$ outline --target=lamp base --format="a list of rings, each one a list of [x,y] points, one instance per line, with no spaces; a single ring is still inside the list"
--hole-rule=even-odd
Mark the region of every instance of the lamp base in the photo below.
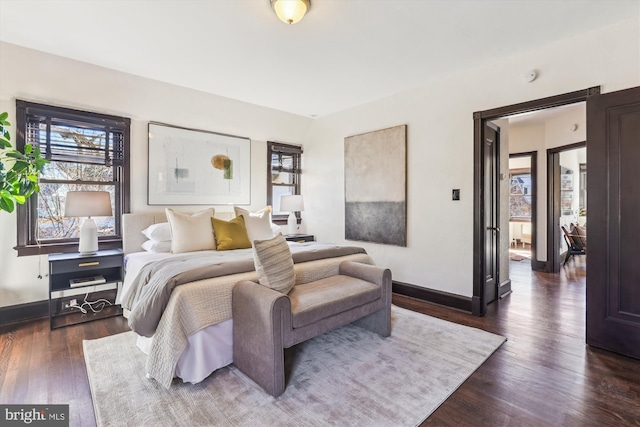
[[[290,213],[287,220],[288,232],[289,235],[297,234],[297,219],[294,213],[295,212],[290,212]]]
[[[81,255],[90,255],[95,254],[98,250],[98,246],[97,227],[93,219],[89,217],[84,220],[80,228],[79,243],[79,251]]]

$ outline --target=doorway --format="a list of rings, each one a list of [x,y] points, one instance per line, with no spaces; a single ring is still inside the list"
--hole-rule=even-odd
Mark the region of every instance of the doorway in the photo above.
[[[509,257],[510,261],[526,262],[531,263],[533,258],[532,253],[535,248],[535,242],[533,238],[533,229],[536,225],[537,197],[536,186],[537,178],[536,161],[537,153],[533,152],[509,154],[508,172],[509,176],[508,186],[509,220],[508,235],[509,245]]]
[[[586,101],[589,96],[599,94],[599,87],[587,89],[547,98],[474,113],[474,249],[473,267],[474,275],[472,306],[472,312],[476,315],[485,315],[488,304],[493,300],[490,295],[497,294],[498,290],[486,290],[486,281],[487,273],[491,271],[498,271],[498,264],[492,269],[486,263],[493,258],[485,253],[488,244],[487,237],[487,215],[491,215],[491,210],[487,208],[487,178],[484,168],[487,162],[486,158],[489,154],[485,143],[487,122],[497,121],[504,118],[527,114]],[[531,267],[535,270],[548,271],[546,259],[547,255],[546,234],[540,236],[544,244],[538,245],[537,226],[531,227],[532,255]],[[495,255],[496,262],[499,262],[501,249],[498,244]],[[546,214],[539,219],[546,227]],[[531,214],[535,215],[538,208],[535,208]],[[546,211],[546,206],[542,205],[542,212]]]
[[[587,146],[590,163],[588,173],[590,184],[589,210],[590,214],[589,252],[586,288],[587,305],[586,318],[586,341],[589,345],[640,358],[640,299],[634,298],[640,290],[640,269],[633,256],[640,227],[637,217],[640,206],[637,183],[640,178],[640,139],[640,86],[600,95],[600,87],[588,89],[519,104],[474,113],[474,239],[472,311],[476,315],[484,315],[487,311],[486,289],[484,287],[485,255],[485,162],[484,131],[486,122],[518,113],[536,111],[586,101],[587,113],[586,129],[589,142]]]
[[[587,169],[586,140],[578,143],[547,150],[547,203],[548,207],[547,224],[547,264],[549,272],[556,273],[560,272],[562,266],[566,264],[570,255],[567,244],[568,241],[560,227],[564,227],[569,233],[577,229],[582,230],[586,229],[587,217],[586,203],[587,199],[587,186],[586,175]]]

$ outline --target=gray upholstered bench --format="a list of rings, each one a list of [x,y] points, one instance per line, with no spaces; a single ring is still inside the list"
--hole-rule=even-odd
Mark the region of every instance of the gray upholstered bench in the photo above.
[[[234,285],[232,303],[233,329],[233,356],[235,366],[251,378],[270,394],[277,397],[285,391],[284,349],[339,327],[353,322],[384,337],[389,336],[391,331],[391,271],[375,266],[347,261],[340,264],[339,275],[296,286],[287,295],[250,281],[243,281]]]

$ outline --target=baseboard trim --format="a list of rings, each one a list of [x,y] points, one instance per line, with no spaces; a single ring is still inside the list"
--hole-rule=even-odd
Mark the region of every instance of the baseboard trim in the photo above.
[[[532,260],[531,264],[532,270],[536,271],[547,272],[548,272],[547,267],[547,263],[546,261]]]
[[[471,298],[449,293],[400,282],[394,281],[392,283],[392,291],[395,293],[417,299],[432,303],[449,307],[471,313],[472,311],[472,300]]]
[[[484,314],[482,311],[482,307],[481,305],[480,298],[477,296],[473,296],[472,299],[472,314],[475,316],[483,316]]]
[[[39,301],[15,305],[3,307],[0,307],[0,325],[5,325],[48,317],[49,313],[49,304],[47,299],[43,301]]]

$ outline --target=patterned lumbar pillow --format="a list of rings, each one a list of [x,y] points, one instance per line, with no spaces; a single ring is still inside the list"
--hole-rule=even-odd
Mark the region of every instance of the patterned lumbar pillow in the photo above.
[[[218,251],[251,248],[251,243],[249,240],[245,226],[243,217],[239,216],[229,221],[225,221],[217,218],[211,218],[212,224],[214,231]]]
[[[294,265],[289,247],[281,233],[275,237],[267,240],[256,240],[253,245],[254,255],[254,261],[259,281],[261,285],[286,294],[293,288],[295,281],[295,276]]]

